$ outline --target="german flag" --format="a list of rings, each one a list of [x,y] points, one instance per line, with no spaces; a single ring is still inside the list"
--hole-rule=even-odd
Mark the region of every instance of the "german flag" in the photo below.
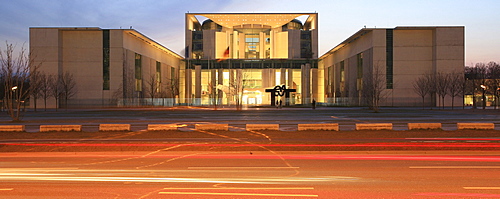
[[[225,60],[229,58],[229,48],[228,46],[226,50],[225,50],[223,55],[222,58],[217,60],[217,62],[220,62]]]

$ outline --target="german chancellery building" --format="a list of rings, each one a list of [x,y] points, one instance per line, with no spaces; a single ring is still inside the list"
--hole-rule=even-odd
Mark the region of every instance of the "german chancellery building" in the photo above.
[[[464,27],[398,27],[389,29],[367,28],[362,29],[320,57],[318,51],[318,13],[185,13],[185,51],[180,55],[133,29],[105,29],[88,27],[68,28],[30,28],[30,49],[42,63],[41,72],[54,77],[71,74],[75,84],[74,93],[64,105],[59,99],[56,106],[126,106],[149,105],[162,106],[185,105],[270,105],[281,99],[285,105],[309,104],[313,101],[327,105],[341,105],[356,106],[363,105],[360,92],[363,80],[374,74],[373,70],[382,72],[388,95],[381,101],[382,105],[421,106],[421,97],[411,91],[413,81],[420,75],[445,71],[463,72],[464,62]],[[57,102],[50,98],[47,105],[54,108]],[[434,99],[428,102],[436,103]]]

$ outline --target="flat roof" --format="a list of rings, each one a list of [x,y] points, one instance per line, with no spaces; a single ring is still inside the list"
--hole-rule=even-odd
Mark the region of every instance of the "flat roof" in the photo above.
[[[205,17],[210,19],[216,23],[220,25],[228,28],[232,28],[239,25],[246,24],[259,24],[271,26],[273,28],[280,27],[284,25],[292,20],[296,18],[304,15],[308,15],[310,17],[305,21],[310,21],[312,16],[312,18],[317,18],[318,13],[186,13],[186,17],[193,17],[197,15]]]

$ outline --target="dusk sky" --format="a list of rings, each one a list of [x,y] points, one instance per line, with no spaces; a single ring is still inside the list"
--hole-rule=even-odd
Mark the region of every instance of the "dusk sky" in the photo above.
[[[494,0],[355,0],[256,0],[250,1],[226,0],[116,0],[0,0],[0,39],[20,46],[24,43],[29,44],[29,27],[97,27],[109,29],[127,28],[131,27],[183,56],[184,42],[184,17],[186,12],[197,13],[218,13],[225,12],[264,13],[315,12],[319,13],[319,50],[321,55],[337,45],[365,26],[369,28],[393,28],[397,26],[465,26],[466,36],[466,65],[479,62],[500,61],[500,0]],[[0,48],[5,49],[3,43]]]

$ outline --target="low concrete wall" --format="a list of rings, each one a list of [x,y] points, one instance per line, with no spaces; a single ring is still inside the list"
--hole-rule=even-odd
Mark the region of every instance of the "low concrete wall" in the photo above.
[[[391,124],[393,123],[356,123],[356,130],[392,130],[393,125]]]
[[[131,125],[129,124],[100,124],[99,127],[99,131],[130,131],[131,127]]]
[[[40,125],[40,132],[54,132],[71,131],[82,131],[82,125]]]
[[[458,130],[468,130],[466,129],[473,130],[494,130],[494,123],[457,123],[457,126]]]
[[[228,124],[195,124],[195,129],[198,130],[215,130],[228,131]]]
[[[258,130],[274,130],[279,131],[279,124],[246,124],[246,129],[247,131]]]
[[[442,124],[440,123],[408,123],[408,130],[427,130],[436,129],[440,129],[442,128]]]
[[[174,130],[178,130],[177,124],[148,124],[148,131],[165,131]]]
[[[308,130],[324,130],[339,131],[339,124],[337,123],[322,123],[320,124],[298,124],[298,129],[299,131]]]
[[[21,132],[25,131],[25,126],[23,125],[0,125],[0,132]]]

